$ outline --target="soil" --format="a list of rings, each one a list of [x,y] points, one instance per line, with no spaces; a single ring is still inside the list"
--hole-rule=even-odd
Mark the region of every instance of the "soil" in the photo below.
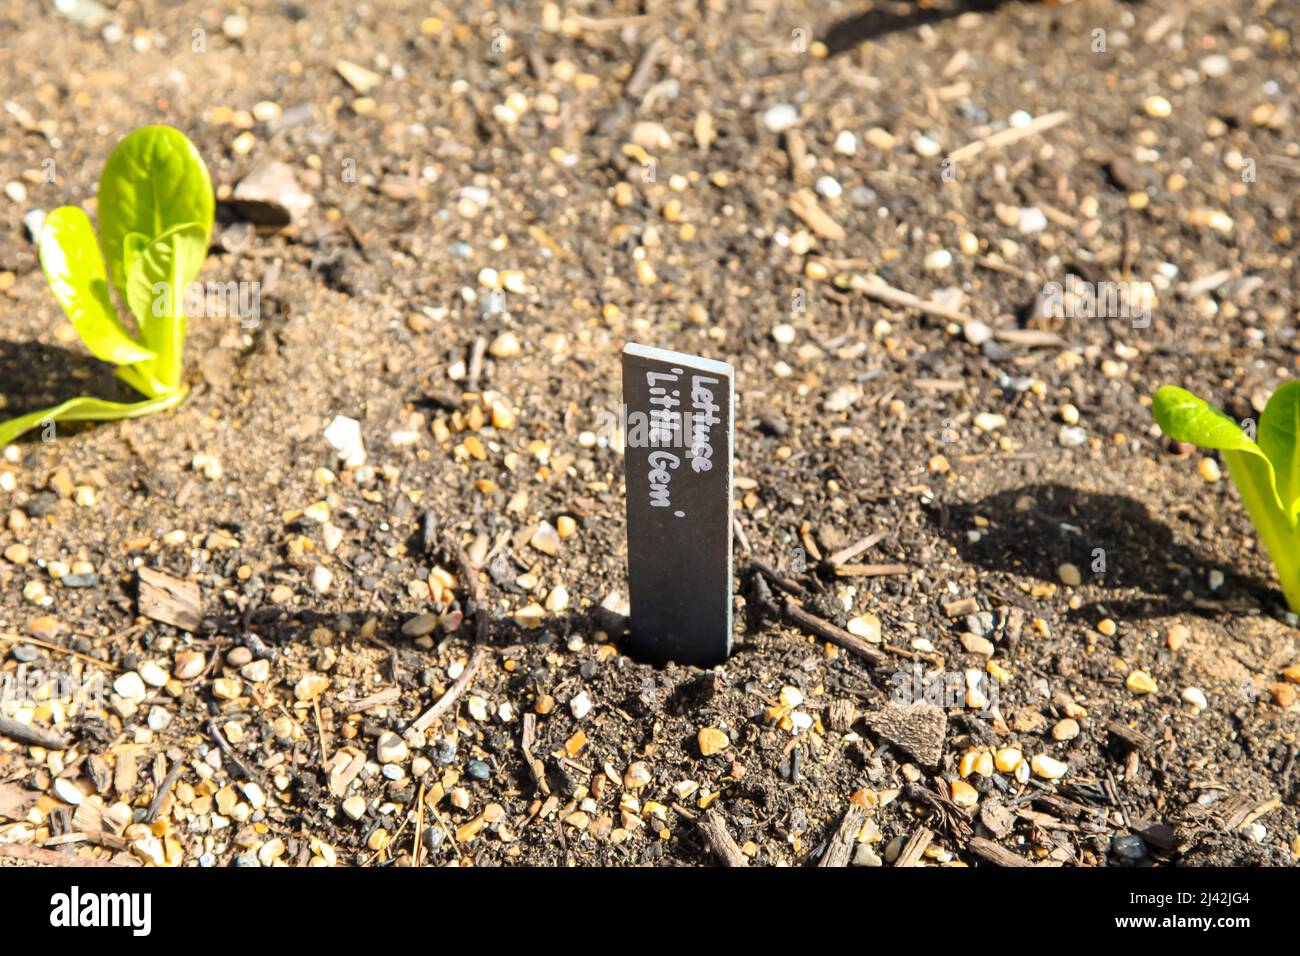
[[[122,860],[183,862],[409,864],[420,831],[421,863],[707,865],[715,860],[695,821],[713,809],[753,864],[815,863],[854,800],[872,809],[855,862],[891,861],[919,827],[934,833],[922,862],[988,865],[975,836],[1045,865],[1294,864],[1300,836],[1296,706],[1281,673],[1300,659],[1299,636],[1231,482],[1200,477],[1200,451],[1172,447],[1152,425],[1149,394],[1177,382],[1245,419],[1295,370],[1300,302],[1297,8],[1287,3],[855,4],[696,3],[531,5],[478,3],[250,3],[243,34],[212,4],[108,2],[116,31],[74,24],[31,0],[0,14],[0,178],[25,188],[2,203],[0,385],[6,416],[78,394],[131,397],[83,348],[48,292],[22,218],[28,210],[91,200],[105,156],[128,129],[162,121],[186,131],[209,164],[222,208],[203,280],[261,284],[260,322],[222,311],[190,320],[187,402],[167,415],[30,436],[0,461],[15,487],[0,492],[0,550],[23,543],[28,561],[0,560],[0,645],[6,673],[37,666],[107,678],[194,648],[212,662],[201,676],[153,689],[138,710],[38,708],[34,720],[73,738],[63,755],[0,742],[0,785],[41,793],[34,809],[0,817],[0,841],[37,844],[80,827],[51,789],[58,776],[142,816],[173,761],[184,768],[153,829],[97,833],[64,848]],[[613,592],[626,594],[622,461],[607,422],[619,406],[619,350],[630,340],[725,359],[737,367],[737,631],[734,658],[714,671],[644,665],[628,657]],[[929,767],[872,728],[872,716],[907,687],[906,669],[985,672],[970,628],[987,629],[999,680],[994,711],[949,705],[940,762]],[[1150,326],[1123,317],[1045,319],[1034,307],[1045,285],[1073,273],[1095,282],[1156,281]],[[769,612],[756,561],[788,578],[810,612],[841,627],[869,613],[881,620],[883,665],[826,644]],[[290,227],[250,229],[232,189],[267,161],[286,162],[315,204]],[[472,655],[476,611],[489,617],[489,654],[452,710],[432,725],[390,781],[375,755],[381,733],[401,733],[447,689]],[[144,565],[200,585],[203,623],[189,632],[139,615],[137,570]],[[964,753],[1013,747],[1069,764],[1061,780],[960,773]],[[868,275],[975,319],[959,322],[877,302],[845,278]],[[945,167],[942,157],[1001,128],[1062,109],[1065,122]],[[883,534],[856,562],[905,564],[906,573],[848,578],[820,559],[874,532]],[[346,469],[321,433],[339,414],[360,420],[369,462]],[[451,550],[448,535],[485,565],[486,609],[474,608]],[[91,757],[114,769],[130,747],[141,769],[125,793],[90,774]],[[829,175],[817,204],[844,232],[799,218],[789,199]],[[537,743],[550,801],[520,750],[523,713],[537,712]],[[560,585],[569,603],[528,628],[515,615]],[[576,519],[554,557],[529,545],[537,526]],[[369,762],[342,794],[330,792],[331,771],[359,753]],[[812,726],[792,734],[782,688],[797,688]],[[763,115],[781,102],[798,108],[794,130],[773,133]],[[365,96],[338,73],[340,59],[378,74]],[[213,807],[246,773],[271,797],[235,791],[229,814]],[[701,727],[722,729],[730,746],[706,758],[697,741]],[[314,704],[293,694],[308,673],[330,681]],[[414,640],[401,627],[427,611],[443,625]],[[349,703],[388,688],[398,697],[353,715]],[[247,659],[271,662],[266,680],[241,678]],[[624,786],[632,762],[648,765],[648,785]],[[1064,404],[1077,407],[1081,432],[1062,432]],[[342,812],[343,795],[364,798],[360,820]],[[1062,563],[1082,570],[1079,587],[1060,583]],[[234,700],[215,696],[222,678],[241,682]],[[319,502],[343,541],[329,549]],[[858,137],[852,156],[834,148],[842,130]],[[154,705],[171,716],[164,730],[145,724]],[[957,798],[961,778],[978,791],[975,808]],[[1067,716],[1079,725],[1072,740],[1051,733]],[[73,588],[59,563],[94,575]],[[1134,692],[1134,670],[1154,680],[1154,693]]]

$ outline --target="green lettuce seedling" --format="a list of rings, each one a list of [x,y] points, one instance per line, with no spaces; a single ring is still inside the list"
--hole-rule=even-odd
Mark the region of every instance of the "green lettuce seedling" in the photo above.
[[[91,354],[118,367],[114,374],[144,396],[143,402],[121,403],[82,396],[0,424],[0,448],[32,428],[54,421],[114,420],[140,417],[179,405],[189,392],[182,378],[186,317],[184,309],[186,290],[197,275],[207,253],[213,223],[214,199],[209,173],[196,148],[184,134],[171,127],[157,125],[138,128],[120,141],[107,160],[98,187],[99,240],[86,213],[78,206],[60,206],[46,217],[39,240],[40,262],[54,295]],[[110,283],[135,319],[135,334],[119,318],[109,288]]]
[[[1290,610],[1300,614],[1300,530],[1297,526],[1300,502],[1300,380],[1282,384],[1269,400],[1257,426],[1257,441],[1253,441],[1234,420],[1184,389],[1171,386],[1159,388],[1153,399],[1153,415],[1165,435],[1178,441],[1220,450],[1256,530],[1276,568]]]

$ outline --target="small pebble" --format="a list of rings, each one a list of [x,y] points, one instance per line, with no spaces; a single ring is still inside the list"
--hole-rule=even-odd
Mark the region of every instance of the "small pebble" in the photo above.
[[[61,777],[55,779],[53,783],[53,790],[56,797],[71,806],[78,806],[85,798],[85,794],[72,779]]]
[[[799,121],[799,114],[797,108],[787,103],[781,103],[771,107],[763,113],[762,120],[764,126],[773,133],[781,133],[795,126]]]
[[[873,613],[869,613],[852,618],[848,621],[847,630],[852,634],[873,643],[880,643],[882,636],[882,626],[879,617]]]
[[[623,784],[626,789],[634,791],[642,789],[652,781],[652,775],[648,764],[643,761],[635,761],[628,768],[623,777]]]
[[[1138,695],[1155,693],[1158,688],[1154,679],[1144,670],[1136,669],[1130,671],[1126,679],[1126,685],[1130,691]]]
[[[593,706],[592,702],[586,691],[582,691],[569,700],[569,708],[574,718],[581,720],[590,714]]]
[[[1172,104],[1163,96],[1156,95],[1147,98],[1144,102],[1143,107],[1145,112],[1150,116],[1154,118],[1166,118],[1172,114]]]
[[[134,671],[129,671],[120,675],[113,683],[113,691],[124,699],[137,703],[143,702],[147,694],[146,686],[140,674]]]
[[[558,553],[560,538],[556,529],[547,522],[542,522],[529,540],[530,546],[548,556],[554,556]]]
[[[702,755],[706,757],[719,753],[728,748],[730,743],[728,736],[722,730],[711,727],[703,727],[698,731],[697,740]]]
[[[1054,740],[1061,741],[1067,741],[1076,738],[1080,732],[1079,724],[1074,719],[1066,718],[1061,720],[1053,727],[1051,733]]]
[[[313,569],[311,581],[313,590],[318,594],[324,594],[329,591],[333,583],[334,577],[332,572],[323,566],[318,565]]]
[[[142,680],[151,687],[157,688],[165,686],[170,678],[165,669],[156,662],[152,661],[145,661],[138,666],[138,672]]]
[[[379,738],[376,751],[378,760],[381,764],[398,763],[404,762],[409,755],[409,750],[404,740],[393,731],[385,731]]]
[[[1181,699],[1186,703],[1190,705],[1197,711],[1202,711],[1208,709],[1208,701],[1203,691],[1196,687],[1189,687],[1184,689],[1181,695]]]
[[[992,329],[985,323],[977,319],[973,319],[963,324],[963,334],[967,342],[976,346],[981,345],[992,337]]]
[[[1180,649],[1186,642],[1190,636],[1190,630],[1185,625],[1179,624],[1175,624],[1170,627],[1166,635],[1166,645],[1169,650],[1176,651]]]
[[[827,175],[818,178],[815,184],[815,188],[816,192],[825,198],[833,200],[838,198],[842,195],[843,189],[840,183],[834,178]]]
[[[416,638],[427,636],[437,629],[439,620],[438,615],[426,612],[415,616],[404,622],[401,628],[401,632],[405,637]]]
[[[1083,445],[1087,442],[1087,432],[1082,427],[1063,425],[1058,432],[1058,443],[1063,447],[1068,448],[1079,447]]]
[[[1033,757],[1030,764],[1032,772],[1038,777],[1049,780],[1056,780],[1065,776],[1069,769],[1068,764],[1044,754],[1038,754]]]
[[[1011,747],[999,749],[993,758],[997,770],[1006,773],[1012,773],[1023,763],[1023,753],[1017,748]]]
[[[1145,859],[1147,855],[1146,843],[1138,835],[1117,835],[1112,837],[1111,844],[1112,851],[1120,858],[1136,862]]]

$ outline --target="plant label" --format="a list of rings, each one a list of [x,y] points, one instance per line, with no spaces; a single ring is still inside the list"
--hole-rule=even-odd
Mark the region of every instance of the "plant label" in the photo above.
[[[732,629],[732,529],[731,525],[734,369],[728,363],[630,343],[623,349],[623,425],[625,445],[630,623],[633,654],[646,661],[711,666],[725,661],[730,652]]]

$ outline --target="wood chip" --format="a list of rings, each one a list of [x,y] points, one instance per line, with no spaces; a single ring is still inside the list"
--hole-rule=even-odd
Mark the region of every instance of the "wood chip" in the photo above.
[[[918,866],[924,852],[932,841],[934,833],[923,826],[911,836],[896,860],[893,866],[902,868]]]
[[[140,613],[150,619],[175,626],[185,631],[197,631],[201,622],[201,592],[197,582],[183,580],[151,568],[142,567],[138,569],[139,583],[138,605]]]
[[[747,867],[749,862],[731,836],[722,817],[717,811],[710,809],[703,814],[696,823],[706,843],[724,867]]]
[[[1032,867],[1034,864],[991,841],[981,837],[973,837],[967,842],[968,849],[982,859],[997,866],[1006,867]]]
[[[867,808],[851,803],[818,863],[818,867],[846,867],[850,861],[857,838],[868,815]]]
[[[889,743],[905,751],[925,766],[937,766],[942,756],[946,732],[947,719],[943,710],[934,704],[922,703],[906,705],[890,701],[882,707],[864,718],[868,726]]]

